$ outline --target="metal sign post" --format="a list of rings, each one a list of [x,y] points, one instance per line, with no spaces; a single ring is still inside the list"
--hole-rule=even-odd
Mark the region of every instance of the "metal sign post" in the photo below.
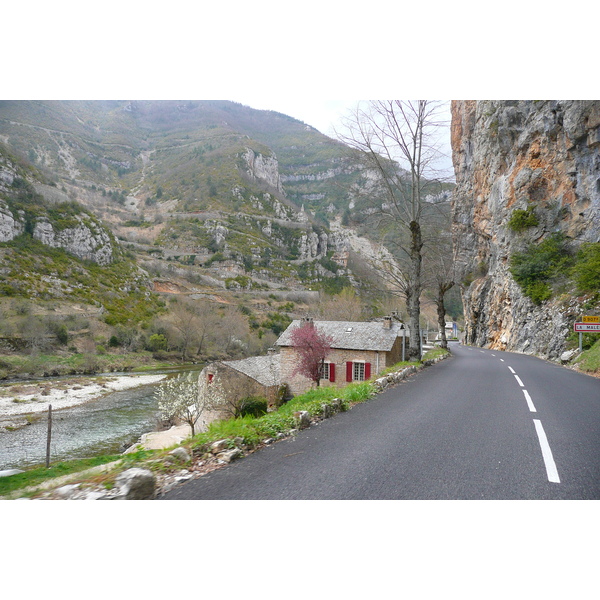
[[[579,333],[579,351],[582,352],[583,332],[600,333],[600,317],[592,316],[585,316],[582,318],[582,322],[576,322],[574,325],[574,331]]]

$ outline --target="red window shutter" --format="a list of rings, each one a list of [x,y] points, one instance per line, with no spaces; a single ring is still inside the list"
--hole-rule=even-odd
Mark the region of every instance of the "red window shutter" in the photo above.
[[[329,363],[329,378],[330,382],[335,382],[335,363]]]
[[[353,363],[349,360],[346,364],[346,381],[348,382],[352,382],[353,378]]]
[[[371,374],[371,364],[367,362],[366,364],[365,362],[365,380],[367,380],[370,378]]]

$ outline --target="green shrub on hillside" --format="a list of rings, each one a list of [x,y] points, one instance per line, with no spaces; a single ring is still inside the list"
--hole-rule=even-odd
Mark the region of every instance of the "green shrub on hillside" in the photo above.
[[[600,293],[600,242],[595,243],[587,243],[582,245],[576,256],[575,263],[572,269],[572,275],[577,286],[578,291],[581,293],[591,292]]]
[[[508,222],[508,227],[515,232],[520,232],[530,227],[538,226],[539,222],[534,210],[533,206],[530,206],[526,209],[515,209],[512,214]]]
[[[567,247],[565,238],[563,234],[558,233],[550,236],[537,245],[533,244],[529,245],[525,251],[513,254],[510,261],[510,272],[523,291],[536,305],[552,297],[552,290],[550,286],[553,280],[568,272],[572,259]]]

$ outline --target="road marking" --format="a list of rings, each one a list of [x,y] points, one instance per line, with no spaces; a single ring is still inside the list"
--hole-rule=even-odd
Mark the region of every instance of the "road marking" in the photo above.
[[[524,387],[524,385],[521,379],[516,375],[514,375],[515,378],[521,387]]]
[[[504,359],[500,359],[501,362],[505,362]]]
[[[512,367],[508,366],[508,368],[511,372],[511,373],[515,374],[515,372]]]
[[[528,390],[522,390],[525,396],[530,412],[537,412],[530,396],[527,391]]]
[[[496,355],[492,353],[491,356],[495,357]]]
[[[560,483],[560,479],[557,470],[549,444],[540,420],[533,419],[540,444],[545,465],[548,479],[551,482]]]

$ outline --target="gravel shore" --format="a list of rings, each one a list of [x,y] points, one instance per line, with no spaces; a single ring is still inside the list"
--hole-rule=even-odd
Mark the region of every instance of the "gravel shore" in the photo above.
[[[120,376],[81,377],[65,380],[52,380],[31,384],[12,384],[0,386],[0,418],[42,412],[47,411],[50,403],[53,410],[72,407],[98,398],[108,393],[119,391],[157,382],[163,379],[167,375],[124,375]]]

